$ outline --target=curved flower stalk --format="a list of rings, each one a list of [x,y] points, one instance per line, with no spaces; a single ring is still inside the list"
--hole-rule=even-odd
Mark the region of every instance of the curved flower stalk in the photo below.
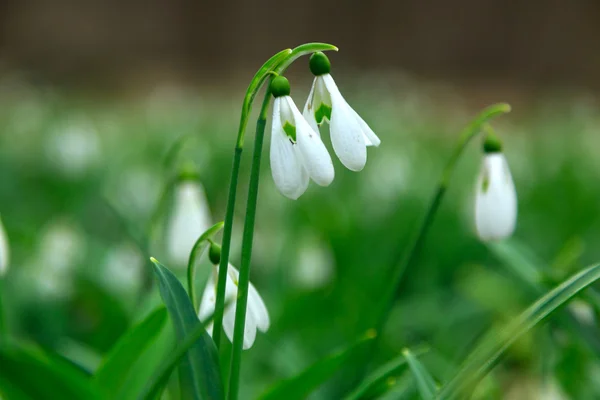
[[[8,241],[8,238],[1,220],[0,218],[0,278],[7,272],[9,264],[10,257]]]
[[[270,320],[268,312],[264,302],[255,287],[250,283],[249,288],[246,318],[244,328],[245,333],[243,343],[243,349],[247,350],[254,344],[257,330],[265,333],[269,328],[270,324]],[[209,278],[202,297],[198,314],[200,320],[204,321],[212,317],[216,306],[216,296],[217,282],[219,267],[220,248],[217,244],[212,244],[210,249],[209,256],[214,266],[213,273]],[[223,329],[229,340],[233,342],[236,310],[236,304],[235,300],[238,294],[239,271],[229,263],[227,271],[227,277],[225,299],[227,303],[231,303],[231,305],[226,307],[223,317]],[[211,323],[206,327],[209,334],[213,335],[213,324]]]
[[[290,96],[290,86],[288,80],[282,76],[278,76],[271,81],[271,91],[274,97],[270,158],[273,179],[280,192],[285,196],[294,200],[304,193],[308,186],[309,178],[322,186],[327,186],[334,180],[334,168],[329,154],[319,135],[315,132],[301,114]]]
[[[478,236],[483,241],[499,240],[511,236],[515,228],[517,217],[517,197],[515,188],[506,158],[502,152],[502,144],[491,132],[486,138],[484,145],[484,151],[485,155],[477,182],[475,205],[475,223]]]
[[[181,267],[187,265],[189,255],[198,237],[211,226],[211,219],[210,212],[204,189],[202,185],[194,174],[183,173],[175,185],[174,192],[174,203],[170,218],[168,222],[167,231],[167,250],[172,261],[177,265]]]
[[[367,158],[367,146],[379,146],[380,140],[374,132],[347,102],[341,94],[334,80],[330,74],[330,63],[326,55],[321,52],[316,52],[311,56],[309,65],[312,72],[315,76],[311,90],[304,108],[303,115],[317,133],[318,128],[323,122],[328,121],[330,125],[330,134],[333,147],[336,154],[344,166],[353,171],[359,171],[364,168]]]

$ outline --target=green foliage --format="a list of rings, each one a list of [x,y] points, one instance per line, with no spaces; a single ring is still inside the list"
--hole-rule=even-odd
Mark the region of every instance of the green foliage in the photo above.
[[[347,347],[322,358],[292,378],[281,380],[260,397],[261,400],[275,400],[284,398],[289,400],[304,399],[320,386],[328,380],[348,362],[357,349],[363,346],[375,338],[374,334],[367,333],[364,337]]]
[[[188,399],[224,399],[223,386],[220,374],[217,352],[213,342],[206,330],[189,350],[185,356],[180,366],[180,387],[182,397]],[[203,327],[183,287],[176,277],[165,267],[156,260],[152,259],[161,294],[172,320],[178,340],[182,341],[194,330]],[[151,397],[158,393],[152,393]]]
[[[146,349],[153,344],[154,340],[161,330],[166,320],[167,312],[165,308],[160,308],[151,314],[143,321],[123,335],[104,359],[94,376],[97,386],[102,388],[106,395],[113,399],[119,399],[123,398],[122,393],[127,386],[130,386],[129,380],[134,379],[131,375],[136,363],[140,358]]]

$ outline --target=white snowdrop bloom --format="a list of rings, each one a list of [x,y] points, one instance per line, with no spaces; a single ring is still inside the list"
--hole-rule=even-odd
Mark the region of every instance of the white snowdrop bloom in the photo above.
[[[61,126],[49,135],[46,144],[46,152],[49,159],[57,170],[65,176],[69,178],[79,178],[89,171],[100,160],[101,146],[100,139],[96,130],[86,121],[83,120],[69,123],[65,126]]]
[[[318,133],[314,131],[299,111],[289,95],[290,91],[289,83],[286,78],[280,76],[273,79],[271,85],[271,90],[275,98],[273,110],[271,143],[270,152],[270,161],[273,179],[279,191],[285,196],[294,200],[300,197],[308,187],[309,178],[322,186],[327,186],[334,180],[334,168],[329,154]]]
[[[249,349],[254,343],[256,336],[256,331],[266,332],[269,328],[270,324],[270,320],[268,312],[264,302],[255,287],[250,282],[249,287],[244,339],[243,345],[243,349]],[[226,308],[223,318],[223,329],[230,341],[233,341],[235,320],[236,306],[239,272],[230,263],[228,269],[226,286],[225,303],[230,305]],[[199,319],[203,321],[211,317],[214,313],[216,301],[216,292],[219,266],[215,266],[204,290],[199,309]],[[212,337],[213,325],[211,322],[207,327],[207,330]]]
[[[1,219],[0,220],[0,277],[4,275],[7,272],[10,258],[8,242],[8,238]]]
[[[120,294],[124,294],[138,291],[142,284],[142,280],[143,276],[142,271],[144,259],[136,247],[128,243],[124,243],[110,248],[108,251],[103,264],[101,279],[108,289]]]
[[[303,115],[317,133],[318,128],[326,119],[329,123],[331,140],[334,151],[344,166],[353,171],[359,171],[364,168],[367,158],[367,146],[379,146],[380,140],[370,127],[366,123],[346,101],[340,92],[330,73],[330,64],[326,55],[320,51],[312,55],[310,59],[310,68],[315,77],[311,90],[304,108]]]
[[[171,260],[175,265],[180,267],[187,266],[190,253],[196,241],[211,225],[211,217],[208,203],[203,186],[196,179],[184,179],[176,184],[174,192],[174,205],[168,222],[167,233],[167,247]]]
[[[501,152],[501,145],[499,141],[489,135],[484,146],[485,156],[477,183],[475,205],[475,223],[478,236],[482,241],[498,240],[508,237],[512,234],[515,228],[517,217],[517,195],[510,171],[505,157]]]

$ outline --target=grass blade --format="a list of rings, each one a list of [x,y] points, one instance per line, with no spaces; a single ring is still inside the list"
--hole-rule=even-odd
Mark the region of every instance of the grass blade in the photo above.
[[[459,371],[442,389],[439,394],[438,399],[450,399],[467,395],[473,390],[476,385],[493,367],[497,361],[511,344],[574,296],[592,284],[600,278],[600,265],[594,265],[576,274],[546,294],[534,303],[504,328],[498,332],[489,332],[467,359]]]
[[[280,381],[272,387],[259,398],[262,400],[273,400],[285,398],[287,400],[305,399],[312,392],[333,376],[337,372],[342,368],[357,348],[372,340],[375,336],[372,332],[368,332],[367,334],[351,345],[326,357],[319,360],[294,377]]]
[[[177,338],[180,343],[186,339],[195,329],[200,329],[200,335],[184,356],[180,366],[181,387],[182,397],[194,399],[220,399],[224,398],[223,387],[218,362],[218,357],[216,349],[212,340],[199,320],[185,290],[177,278],[169,270],[156,260],[152,258],[156,276],[159,282],[160,293],[166,305],[172,320]],[[159,385],[151,385],[159,391],[163,388]],[[151,399],[159,393],[148,393]]]
[[[413,354],[409,349],[404,349],[402,353],[406,360],[413,374],[417,387],[422,399],[427,400],[433,399],[435,394],[437,391],[437,386],[434,379],[423,365]]]
[[[113,348],[105,358],[95,374],[94,379],[98,386],[102,388],[109,397],[115,399],[121,398],[120,394],[127,382],[133,367],[145,350],[149,347],[161,330],[166,320],[167,312],[165,308],[160,308],[151,314],[143,321],[126,333]]]
[[[0,379],[0,393],[8,399],[13,399],[29,398],[39,400],[53,400],[58,396],[65,399],[101,399],[102,397],[92,381],[83,372],[73,365],[60,359],[56,359],[38,350],[9,344],[0,347],[0,364],[1,368]]]

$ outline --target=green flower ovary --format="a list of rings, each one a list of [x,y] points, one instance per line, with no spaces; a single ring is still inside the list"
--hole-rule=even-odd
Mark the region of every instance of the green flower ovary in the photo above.
[[[315,112],[315,117],[317,124],[321,125],[325,118],[329,121],[331,119],[331,115],[332,109],[331,107],[323,103],[321,103],[318,108]]]
[[[296,127],[287,121],[286,121],[284,125],[283,124],[283,129],[287,135],[287,136],[291,138],[294,143],[296,143]]]

